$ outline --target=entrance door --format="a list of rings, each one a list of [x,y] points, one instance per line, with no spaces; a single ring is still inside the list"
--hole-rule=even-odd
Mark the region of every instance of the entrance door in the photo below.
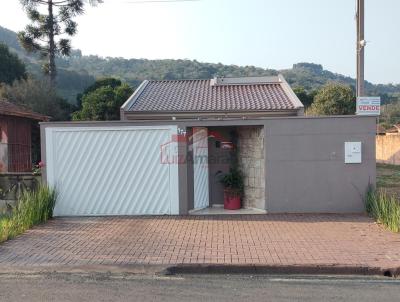
[[[194,182],[194,209],[198,209],[205,208],[209,206],[209,178],[208,155],[208,133],[207,128],[199,127],[193,127],[193,160]]]
[[[209,135],[209,147],[208,151],[210,160],[209,162],[210,192],[210,206],[222,206],[224,202],[224,187],[221,181],[222,176],[223,176],[229,172],[232,163],[233,155],[233,149],[228,148],[224,147],[224,142],[232,142],[233,133],[236,129],[233,127],[208,127]]]

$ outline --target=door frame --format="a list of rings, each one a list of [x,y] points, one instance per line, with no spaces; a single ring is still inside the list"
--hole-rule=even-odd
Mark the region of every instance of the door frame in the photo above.
[[[193,127],[192,130],[192,147],[193,169],[193,209],[194,211],[206,208],[210,206],[210,192],[209,183],[208,148],[208,127]],[[197,143],[196,139],[196,132],[206,132]],[[197,163],[196,157],[200,155],[201,156],[205,156],[205,162]],[[199,188],[198,180],[204,183],[204,188]],[[199,200],[199,198],[205,198],[205,200]],[[198,143],[201,146],[197,146]],[[201,189],[201,191],[198,190]]]

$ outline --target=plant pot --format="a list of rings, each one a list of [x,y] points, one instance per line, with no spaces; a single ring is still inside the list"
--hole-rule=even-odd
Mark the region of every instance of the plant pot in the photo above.
[[[236,210],[241,208],[241,196],[239,192],[236,190],[227,188],[225,189],[224,190],[224,209],[232,210]]]

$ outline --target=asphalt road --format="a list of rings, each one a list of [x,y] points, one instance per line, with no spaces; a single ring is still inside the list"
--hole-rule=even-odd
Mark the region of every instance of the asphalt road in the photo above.
[[[329,301],[398,301],[400,294],[400,280],[377,278],[300,276],[295,277],[283,276],[204,275],[166,276],[107,274],[53,274],[28,274],[14,275],[0,274],[0,301],[62,301],[196,301]]]

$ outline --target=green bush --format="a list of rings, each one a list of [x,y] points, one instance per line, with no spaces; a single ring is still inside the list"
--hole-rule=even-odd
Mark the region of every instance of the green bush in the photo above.
[[[229,173],[226,174],[221,177],[220,181],[226,189],[229,189],[235,191],[241,195],[243,195],[244,191],[243,175],[240,169],[236,167],[231,167]]]
[[[55,204],[57,197],[56,192],[46,186],[40,186],[36,191],[25,191],[18,200],[16,206],[12,209],[10,213],[0,216],[0,242],[13,238],[22,233],[34,225],[45,222],[52,217]]]
[[[396,196],[389,194],[383,190],[375,190],[371,188],[368,191],[366,199],[366,209],[369,214],[375,218],[378,222],[383,224],[389,229],[394,232],[400,232],[400,202]]]

